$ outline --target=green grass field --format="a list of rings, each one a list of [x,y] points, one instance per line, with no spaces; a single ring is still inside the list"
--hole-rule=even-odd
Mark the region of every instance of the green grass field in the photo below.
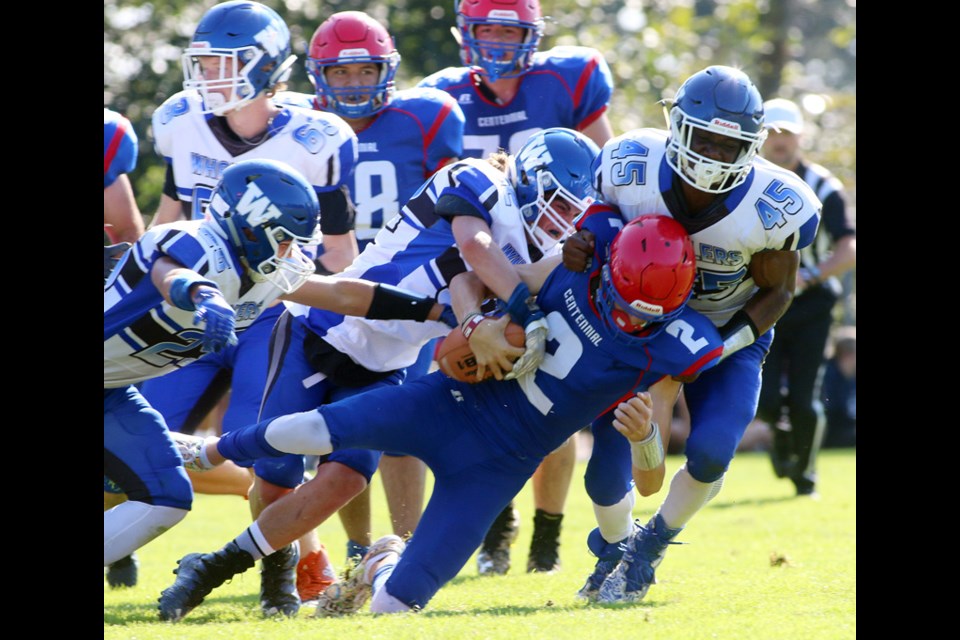
[[[104,638],[129,640],[229,638],[235,640],[268,638],[425,639],[467,638],[471,640],[532,638],[567,639],[668,638],[672,640],[706,638],[809,639],[856,637],[856,457],[853,451],[823,451],[819,465],[821,500],[794,497],[791,483],[774,478],[766,454],[747,452],[736,457],[721,494],[691,522],[679,539],[689,544],[671,547],[657,573],[659,581],[640,604],[620,606],[586,605],[573,597],[594,565],[584,542],[595,521],[582,485],[583,464],[578,465],[563,524],[561,550],[562,571],[554,575],[524,574],[532,527],[533,506],[529,483],[517,501],[523,517],[519,539],[513,548],[513,568],[507,576],[478,578],[474,558],[422,613],[375,617],[366,611],[347,619],[312,619],[312,611],[304,608],[297,619],[263,619],[258,610],[259,573],[253,569],[213,592],[203,604],[177,625],[158,622],[155,604],[160,591],[172,582],[176,559],[191,551],[212,551],[239,533],[248,523],[247,502],[235,497],[198,496],[192,513],[177,527],[140,550],[140,582],[136,588],[112,591],[104,584]],[[337,517],[321,526],[319,532],[339,570],[343,563],[345,537]],[[374,481],[374,538],[389,532],[387,514],[379,480]],[[663,495],[638,501],[634,514],[646,522]],[[672,456],[668,460],[668,479],[683,460]]]

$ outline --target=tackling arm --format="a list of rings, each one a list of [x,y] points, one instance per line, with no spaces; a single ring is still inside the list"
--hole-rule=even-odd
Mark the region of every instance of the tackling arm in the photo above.
[[[144,226],[143,219],[135,200],[130,182],[126,174],[121,174],[112,184],[104,189],[104,223],[113,227],[108,232],[115,243],[122,242],[134,243],[144,232]]]
[[[313,307],[332,311],[346,315],[358,316],[374,319],[412,320],[416,321],[435,320],[440,321],[446,306],[435,302],[432,298],[387,285],[359,279],[340,278],[314,275],[296,290],[283,296],[283,299]]]

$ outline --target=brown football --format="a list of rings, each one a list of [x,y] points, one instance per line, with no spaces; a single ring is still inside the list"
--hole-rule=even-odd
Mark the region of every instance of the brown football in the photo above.
[[[441,370],[448,376],[460,381],[471,383],[481,382],[476,378],[477,368],[477,362],[467,340],[463,335],[460,328],[454,328],[444,339],[437,348],[435,357]],[[525,334],[523,328],[518,324],[510,321],[505,328],[505,337],[512,346],[522,347],[525,343]],[[487,369],[484,380],[494,377],[491,370]]]

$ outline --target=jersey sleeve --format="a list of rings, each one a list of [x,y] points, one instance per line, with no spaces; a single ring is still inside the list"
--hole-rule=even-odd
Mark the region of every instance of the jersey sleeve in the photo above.
[[[157,154],[161,156],[168,165],[172,163],[176,133],[177,118],[189,112],[190,104],[186,96],[180,93],[169,98],[159,107],[155,110],[152,119],[152,127],[154,139],[154,146]]]
[[[130,172],[135,168],[138,150],[138,138],[129,120],[118,113],[104,109],[104,188],[108,187],[115,182],[119,175]]]
[[[570,83],[573,94],[573,112],[576,129],[583,130],[604,114],[608,107],[613,92],[613,78],[609,66],[599,51],[586,47],[569,47],[559,46],[548,51],[550,61]]]
[[[482,171],[466,163],[452,172],[455,177],[455,184],[445,187],[439,193],[435,210],[437,215],[448,219],[460,215],[473,215],[481,218],[489,225],[493,225],[491,211],[496,203],[492,198],[497,198],[497,188]]]
[[[615,206],[604,203],[595,203],[588,208],[576,222],[576,228],[588,230],[595,235],[596,247],[599,252],[601,246],[605,247],[609,245],[618,232],[623,228],[624,224],[620,211]]]
[[[425,99],[426,109],[424,124],[426,128],[424,143],[426,151],[426,178],[433,174],[442,166],[451,160],[458,159],[463,156],[463,136],[465,117],[458,103],[447,93],[432,89],[420,89],[419,94]]]

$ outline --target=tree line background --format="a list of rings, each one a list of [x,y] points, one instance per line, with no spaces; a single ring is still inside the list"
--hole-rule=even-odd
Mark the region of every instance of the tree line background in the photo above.
[[[690,74],[713,63],[740,67],[754,79],[764,98],[789,97],[804,105],[809,126],[805,144],[808,157],[830,168],[846,183],[855,217],[856,190],[856,0],[540,0],[547,23],[541,50],[557,45],[586,45],[602,51],[613,72],[615,89],[608,113],[616,135],[637,127],[665,127],[659,100],[673,96],[680,83]],[[155,108],[183,87],[180,57],[202,15],[215,0],[104,1],[104,105],[127,115],[141,140],[138,166],[131,176],[140,209],[149,218],[158,207],[165,168],[153,148],[150,119]],[[399,88],[411,87],[421,78],[444,67],[460,65],[459,49],[449,29],[455,24],[454,0],[260,0],[278,12],[289,25],[298,62],[289,84],[292,91],[313,92],[304,67],[307,44],[317,26],[333,13],[346,10],[362,10],[387,25],[402,56],[397,82]]]

